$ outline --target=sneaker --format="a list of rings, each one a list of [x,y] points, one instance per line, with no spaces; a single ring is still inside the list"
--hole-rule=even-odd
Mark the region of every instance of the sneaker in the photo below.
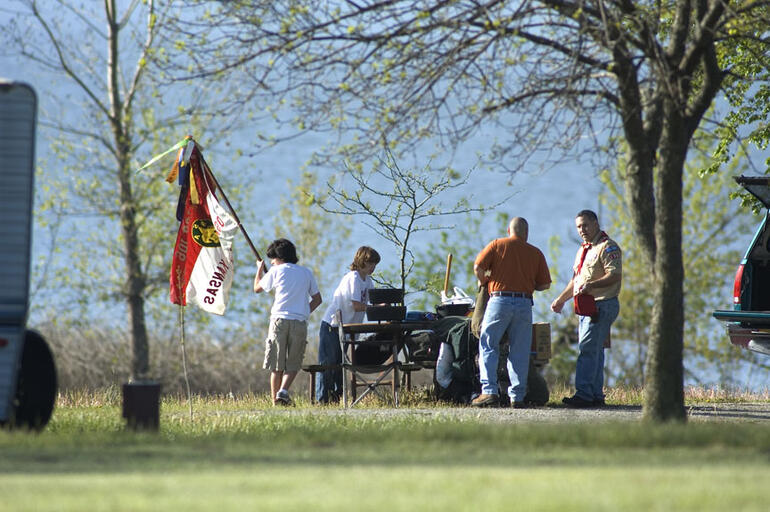
[[[481,394],[471,401],[471,406],[476,407],[493,407],[498,405],[498,399],[497,395],[489,394]]]
[[[567,407],[574,408],[588,408],[595,407],[595,404],[593,400],[586,400],[576,395],[570,397],[566,397],[561,400]]]
[[[292,401],[289,394],[287,390],[281,389],[277,392],[274,403],[277,405],[282,405],[287,406],[292,405]]]

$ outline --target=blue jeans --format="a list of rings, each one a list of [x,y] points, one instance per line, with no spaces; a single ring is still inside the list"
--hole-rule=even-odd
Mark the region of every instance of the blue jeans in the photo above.
[[[610,334],[610,329],[619,312],[619,302],[617,298],[597,301],[598,317],[596,321],[592,321],[592,317],[579,316],[579,354],[577,359],[575,379],[576,396],[590,401],[603,399],[604,367],[604,342]]]
[[[323,321],[322,320],[319,335],[318,364],[341,364],[342,358],[338,329]],[[316,383],[316,399],[324,404],[330,401],[338,401],[342,395],[342,372],[340,368],[335,370],[329,370],[319,373]]]
[[[507,332],[509,341],[509,352],[507,366],[510,382],[508,393],[511,401],[522,402],[526,394],[532,335],[532,299],[512,297],[490,297],[483,319],[479,341],[479,358],[481,389],[482,394],[499,394],[497,373],[499,354],[499,344],[503,335]]]

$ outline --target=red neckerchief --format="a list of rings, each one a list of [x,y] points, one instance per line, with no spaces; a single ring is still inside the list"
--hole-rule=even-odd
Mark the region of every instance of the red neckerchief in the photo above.
[[[578,275],[580,272],[588,251],[590,250],[593,245],[593,242],[586,242],[581,245],[582,251],[577,269],[575,274]],[[596,243],[600,243],[605,241],[608,239],[608,235],[602,230],[599,235],[598,239]]]

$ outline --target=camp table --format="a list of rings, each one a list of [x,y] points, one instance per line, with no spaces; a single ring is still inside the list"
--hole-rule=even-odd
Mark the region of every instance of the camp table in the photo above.
[[[429,321],[383,321],[376,322],[340,324],[340,339],[343,358],[343,404],[348,407],[348,382],[350,386],[350,394],[353,401],[351,407],[357,403],[370,392],[376,391],[377,386],[390,385],[392,397],[397,408],[399,402],[399,371],[404,372],[407,376],[407,388],[409,388],[411,371],[421,370],[422,366],[412,363],[408,350],[403,350],[405,338],[410,332],[429,329],[433,323]],[[355,354],[354,347],[369,343],[387,346],[391,355],[383,364],[365,364],[355,361]],[[356,339],[356,334],[369,334],[372,333],[389,335],[373,341]],[[365,391],[357,397],[357,387],[366,387]],[[399,362],[399,353],[403,354],[403,360]],[[389,381],[384,381],[388,376],[392,376]]]

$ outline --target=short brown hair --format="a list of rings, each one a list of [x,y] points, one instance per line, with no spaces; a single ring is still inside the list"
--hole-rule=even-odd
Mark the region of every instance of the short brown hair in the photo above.
[[[359,247],[350,266],[350,270],[361,270],[367,265],[372,263],[377,264],[380,262],[380,256],[376,250],[368,246]]]
[[[587,209],[586,209],[579,211],[575,218],[585,217],[586,218],[592,221],[594,221],[598,222],[598,217],[597,215],[594,211]]]

